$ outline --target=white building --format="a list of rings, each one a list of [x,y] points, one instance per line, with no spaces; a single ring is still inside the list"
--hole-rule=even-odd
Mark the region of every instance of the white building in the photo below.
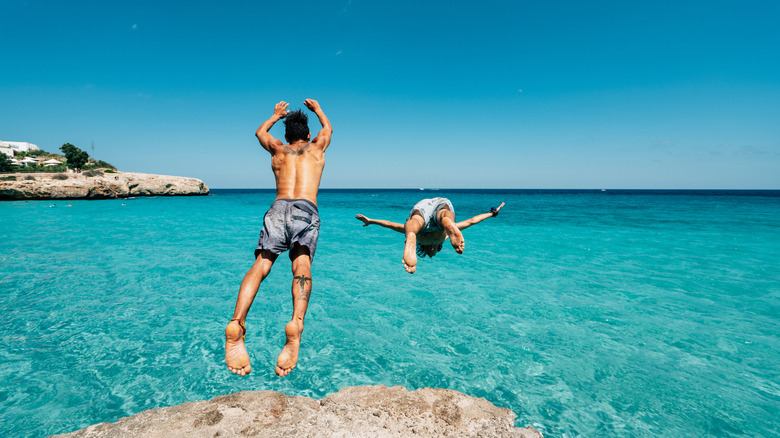
[[[0,140],[0,152],[7,154],[5,155],[13,156],[19,152],[24,152],[32,150],[41,150],[37,145],[27,142],[14,142],[4,141]]]

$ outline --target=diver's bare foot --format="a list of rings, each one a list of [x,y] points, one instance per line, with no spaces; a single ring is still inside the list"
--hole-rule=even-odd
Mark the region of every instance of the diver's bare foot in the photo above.
[[[250,360],[246,350],[243,338],[244,331],[237,320],[232,320],[225,329],[226,344],[225,342],[225,361],[230,371],[235,374],[243,376],[251,372]]]
[[[363,225],[364,227],[369,225],[370,223],[370,219],[361,214],[356,214],[356,219],[360,220],[365,225]]]
[[[415,273],[416,269],[417,260],[416,251],[416,234],[410,234],[406,240],[404,251],[403,262],[405,270],[411,274]]]
[[[301,338],[301,334],[303,330],[303,323],[296,318],[285,325],[286,343],[278,357],[275,372],[278,376],[283,377],[295,368],[297,362]]]
[[[464,250],[465,246],[465,241],[461,232],[450,218],[446,217],[441,221],[447,235],[453,247],[458,254],[462,254]]]

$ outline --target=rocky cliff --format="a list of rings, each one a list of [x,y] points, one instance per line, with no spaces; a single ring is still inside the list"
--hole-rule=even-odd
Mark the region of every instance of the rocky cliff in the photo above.
[[[213,399],[146,411],[131,417],[123,418],[115,423],[103,423],[57,437],[277,437],[287,436],[299,438],[338,437],[487,437],[542,438],[542,434],[532,427],[518,428],[512,426],[515,416],[509,409],[496,407],[485,399],[471,397],[453,390],[425,388],[410,392],[403,387],[361,386],[345,388],[320,400],[296,396],[289,396],[273,391],[246,391],[218,397]]]
[[[200,180],[193,178],[125,172],[107,173],[98,172],[94,173],[85,172],[80,174],[70,173],[20,173],[0,175],[0,200],[73,199],[100,199],[123,198],[134,196],[160,196],[205,195],[209,194],[209,188]]]

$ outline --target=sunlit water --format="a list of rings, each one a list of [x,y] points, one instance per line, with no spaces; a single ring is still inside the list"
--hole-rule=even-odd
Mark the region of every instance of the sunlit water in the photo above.
[[[284,340],[283,329],[291,314],[289,258],[281,256],[258,294],[247,321],[247,340],[254,371],[243,379],[228,373],[223,363],[223,331],[232,314],[239,283],[250,266],[263,215],[275,195],[269,191],[214,191],[212,196],[93,201],[0,202],[0,436],[42,436],[70,431],[147,410],[244,390],[268,390],[320,398],[347,386],[375,384],[450,388],[514,410],[517,426],[534,425],[548,437],[637,436],[774,436],[780,428],[780,192],[760,192],[323,191],[319,198],[322,227],[313,269],[314,285],[298,368],[282,380],[273,374],[273,365]],[[501,214],[465,231],[466,251],[461,257],[448,248],[432,259],[420,260],[417,273],[409,276],[401,266],[403,234],[374,226],[363,228],[354,213],[402,222],[415,201],[430,196],[450,197],[461,220],[507,202]]]

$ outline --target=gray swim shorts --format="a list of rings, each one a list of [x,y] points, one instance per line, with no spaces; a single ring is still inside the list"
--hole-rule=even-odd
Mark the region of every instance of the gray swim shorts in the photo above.
[[[255,253],[256,258],[262,250],[267,250],[276,255],[291,249],[295,243],[308,248],[311,258],[313,259],[316,248],[319,233],[320,223],[317,206],[310,201],[303,199],[279,199],[274,201],[264,217],[263,226]]]
[[[424,199],[417,203],[412,209],[407,218],[408,221],[411,218],[415,211],[419,211],[422,215],[425,221],[425,226],[419,231],[426,233],[444,229],[443,225],[436,220],[437,212],[445,206],[454,213],[454,208],[451,202],[446,198],[436,197],[438,198]]]

